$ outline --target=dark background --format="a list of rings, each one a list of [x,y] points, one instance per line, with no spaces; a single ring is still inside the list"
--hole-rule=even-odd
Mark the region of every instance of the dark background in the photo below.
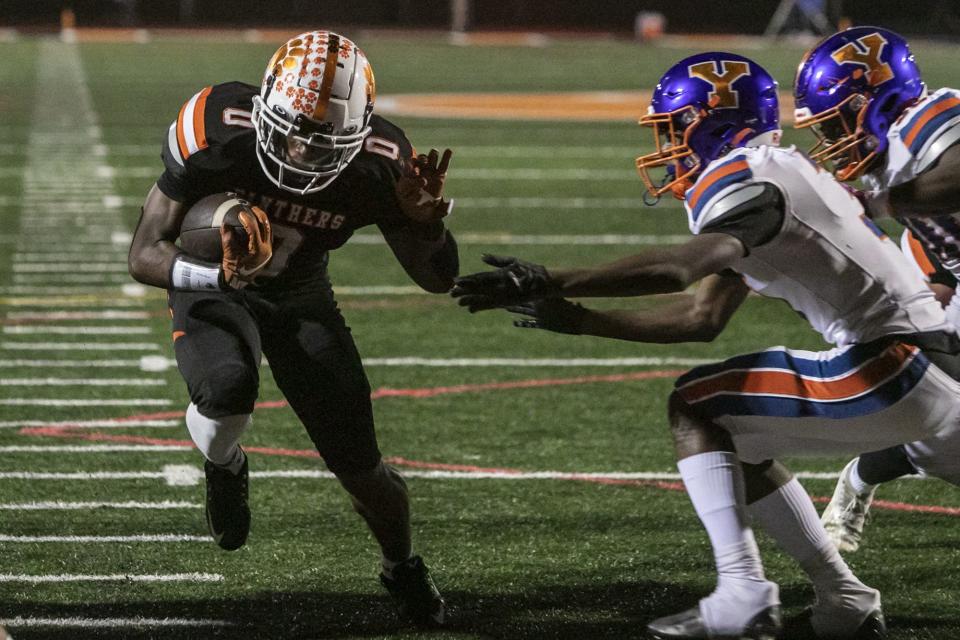
[[[348,1],[297,0],[0,0],[0,26],[55,28],[62,6],[72,6],[79,26],[282,27],[310,24],[443,29],[450,25],[450,0],[352,0]],[[668,33],[762,33],[779,5],[778,0],[592,0],[471,0],[470,29],[523,29],[597,31],[631,34],[638,11],[658,11],[666,16]],[[879,24],[909,35],[960,37],[960,1],[950,0],[831,0],[830,15],[847,17],[855,24]]]

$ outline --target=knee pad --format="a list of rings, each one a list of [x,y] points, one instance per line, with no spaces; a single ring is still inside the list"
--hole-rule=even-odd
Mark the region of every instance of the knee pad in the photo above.
[[[192,399],[203,413],[210,416],[247,414],[251,413],[258,394],[258,376],[256,370],[251,370],[241,367],[228,366],[215,368],[207,373],[200,396]]]

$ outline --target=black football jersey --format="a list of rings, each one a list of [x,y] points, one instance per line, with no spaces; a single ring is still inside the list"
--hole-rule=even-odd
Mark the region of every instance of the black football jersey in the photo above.
[[[401,162],[414,152],[402,129],[375,114],[370,118],[371,131],[359,153],[330,185],[316,193],[301,195],[277,187],[266,175],[256,155],[256,134],[250,119],[253,98],[258,92],[256,87],[238,81],[205,88],[187,102],[168,131],[162,154],[165,169],[157,184],[165,195],[188,206],[207,195],[228,191],[236,193],[264,210],[270,219],[274,235],[274,256],[258,282],[265,288],[293,286],[325,276],[327,252],[343,245],[357,229],[374,224],[384,230],[408,224],[395,195],[395,184],[401,173]]]

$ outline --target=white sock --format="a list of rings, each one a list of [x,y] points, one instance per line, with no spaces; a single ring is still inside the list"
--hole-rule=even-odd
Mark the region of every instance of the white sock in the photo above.
[[[777,490],[747,506],[750,514],[777,542],[784,551],[797,561],[810,578],[816,588],[833,589],[842,584],[860,584],[829,539],[818,514],[809,496],[797,480],[793,478]]]
[[[748,526],[744,506],[744,492],[742,471],[735,455],[731,452],[708,452],[684,458],[677,465],[691,501],[709,536],[717,565],[719,587],[724,587],[725,583],[745,581],[766,583],[760,558],[752,530]]]
[[[212,419],[202,415],[192,402],[186,410],[186,424],[191,436],[199,451],[209,460],[217,465],[228,469],[235,474],[239,473],[246,458],[238,444],[241,436],[252,421],[251,414],[242,414]]]
[[[856,462],[850,466],[850,470],[848,475],[847,480],[856,493],[863,495],[870,493],[877,485],[870,484],[864,481],[859,474],[858,470],[859,462],[859,457]]]

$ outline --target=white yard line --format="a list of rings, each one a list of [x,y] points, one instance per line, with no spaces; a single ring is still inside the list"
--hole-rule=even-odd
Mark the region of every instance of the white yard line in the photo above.
[[[126,263],[110,263],[46,262],[34,262],[28,263],[22,262],[12,264],[13,273],[98,273],[117,272],[128,273],[128,267]]]
[[[632,161],[640,150],[638,145],[561,145],[555,146],[537,145],[457,145],[456,150],[457,158],[482,157],[491,157],[497,159],[505,157],[518,158],[555,158],[559,157],[598,158],[596,157],[613,158],[625,157]],[[104,145],[93,150],[98,155],[139,156],[152,157],[158,155],[158,144],[115,144],[108,147]],[[0,144],[0,155],[22,153],[24,146],[15,144]]]
[[[197,536],[178,534],[154,534],[95,536],[91,535],[37,536],[21,536],[0,534],[0,543],[69,543],[73,544],[82,543],[134,543],[139,542],[152,543],[203,542],[210,542],[210,536]]]
[[[151,313],[144,311],[134,311],[111,309],[107,309],[100,311],[50,311],[46,312],[34,311],[22,311],[10,312],[6,314],[8,320],[26,321],[67,320],[145,320],[151,318]]]
[[[96,629],[101,628],[137,628],[170,627],[222,627],[233,626],[232,622],[226,620],[206,619],[172,618],[81,618],[77,617],[63,618],[47,618],[15,617],[17,618],[0,619],[0,625],[4,625],[12,629],[28,627],[51,627]]]
[[[119,502],[97,502],[93,501],[81,502],[49,501],[44,502],[12,503],[0,504],[0,510],[19,511],[75,510],[104,509],[160,510],[183,509],[197,509],[203,505],[180,501],[142,502],[133,501]]]
[[[32,406],[55,407],[81,407],[130,406],[168,406],[173,404],[171,400],[150,398],[120,399],[57,399],[35,398],[7,398],[0,400],[0,406]]]
[[[676,472],[624,471],[608,471],[604,472],[590,471],[577,472],[563,471],[518,471],[506,470],[464,471],[401,469],[403,476],[411,478],[456,480],[513,480],[518,481],[541,480],[573,480],[582,479],[605,480],[678,481],[682,477]],[[192,465],[167,465],[162,472],[141,471],[129,472],[48,472],[16,471],[0,472],[0,480],[47,480],[51,481],[159,479],[178,478],[177,484],[197,484],[203,479],[203,469]],[[278,479],[334,479],[334,475],[327,471],[312,469],[295,470],[250,471],[251,478]],[[793,474],[802,479],[835,480],[840,474],[836,471],[827,472],[799,471]]]
[[[620,358],[429,358],[413,356],[397,357],[372,357],[363,359],[363,365],[371,367],[418,367],[453,368],[520,367],[539,368],[562,367],[627,367],[670,366],[690,367],[719,361],[724,358],[646,357]],[[139,359],[69,360],[37,359],[0,359],[0,369],[7,368],[139,368],[143,371],[156,372],[166,370],[176,366],[175,359],[153,354]],[[265,367],[270,365],[264,361]]]
[[[139,367],[143,364],[140,359],[102,359],[93,360],[71,359],[0,359],[0,368],[128,368]]]
[[[178,427],[183,424],[183,420],[80,420],[76,421],[60,420],[55,421],[21,420],[0,421],[0,429],[15,429],[45,427],[51,427],[75,429],[82,428],[166,428]]]
[[[699,358],[664,357],[604,358],[433,358],[411,357],[375,358],[363,359],[364,366],[412,367],[577,367],[623,367],[646,366],[695,366],[718,361],[718,358],[707,359]]]
[[[671,210],[667,208],[656,208],[646,207],[641,198],[605,198],[583,197],[475,197],[456,197],[456,206],[477,209],[498,209],[506,211],[517,209],[544,210],[554,211],[561,210],[608,210],[612,209],[623,210],[649,211],[657,213]]]
[[[504,245],[509,246],[532,245],[581,246],[605,246],[614,245],[637,246],[653,246],[669,244],[681,244],[689,241],[690,235],[631,235],[617,234],[585,235],[525,235],[493,232],[495,233],[456,233],[458,245]],[[376,245],[386,244],[383,236],[376,234],[355,234],[350,241],[355,244]],[[343,287],[335,287],[336,292],[341,292]]]
[[[112,480],[166,479],[164,472],[148,471],[124,472],[41,472],[19,471],[2,471],[0,475],[0,480],[39,480],[62,481],[91,480],[91,481]]]
[[[104,295],[105,291],[97,294],[92,294],[53,296],[39,296],[35,295],[10,297],[0,297],[0,304],[12,307],[54,307],[61,309],[65,307],[94,308],[99,308],[107,304],[111,306],[142,307],[145,301],[141,298],[117,299],[115,293],[111,295]]]
[[[458,168],[455,173],[451,172],[451,179],[467,181],[472,180],[522,181],[556,182],[563,181],[640,181],[633,169],[537,168],[533,167],[507,168]],[[102,166],[97,169],[97,176],[104,179],[123,178],[155,178],[159,174],[156,166],[130,166],[122,167]],[[4,171],[0,168],[0,178]]]
[[[27,285],[21,284],[0,286],[0,294],[7,295],[35,295],[52,296],[62,294],[72,296],[88,294],[115,297],[121,294],[126,295],[140,295],[138,294],[128,294],[123,290],[133,282],[107,283],[88,285],[54,285],[32,284]]]
[[[164,380],[151,378],[147,379],[140,378],[126,379],[70,378],[0,378],[0,386],[25,386],[29,387],[52,386],[73,386],[118,387],[126,386],[132,387],[164,386],[168,383]]]
[[[184,573],[180,574],[106,574],[102,575],[84,574],[33,575],[15,574],[0,574],[0,583],[27,583],[31,584],[52,583],[83,582],[163,583],[172,582],[181,582],[202,583],[221,582],[225,579],[221,574],[199,573]]]
[[[90,445],[18,445],[0,446],[0,453],[83,453],[128,452],[170,452],[191,451],[195,448],[191,445],[170,444],[166,445],[111,444],[92,444]]]
[[[54,326],[50,325],[32,326],[13,325],[3,327],[3,333],[13,335],[42,334],[71,335],[142,335],[151,333],[151,328],[144,326],[128,326],[124,327],[110,326]]]
[[[46,342],[0,342],[0,349],[14,351],[18,350],[37,351],[64,351],[68,350],[91,351],[152,351],[159,350],[160,345],[152,343],[136,343],[114,342],[92,343]]]

